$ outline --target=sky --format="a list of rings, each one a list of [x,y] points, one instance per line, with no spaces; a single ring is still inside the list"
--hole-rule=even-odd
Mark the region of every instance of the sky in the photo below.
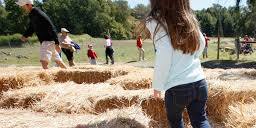
[[[219,4],[227,7],[231,6],[235,6],[236,0],[191,0],[191,6],[193,10],[202,10],[200,9],[211,7],[213,3],[219,3]],[[134,7],[138,4],[147,4],[145,5],[149,4],[149,0],[128,0],[129,5],[130,7]],[[246,5],[246,0],[242,0],[242,5]]]

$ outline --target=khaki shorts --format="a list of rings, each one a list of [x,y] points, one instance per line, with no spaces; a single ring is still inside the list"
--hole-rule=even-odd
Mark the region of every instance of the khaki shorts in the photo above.
[[[53,56],[53,59],[56,61],[62,61],[61,57],[60,56],[56,50],[55,47],[55,42],[53,41],[43,41],[40,47],[40,60],[49,62]]]

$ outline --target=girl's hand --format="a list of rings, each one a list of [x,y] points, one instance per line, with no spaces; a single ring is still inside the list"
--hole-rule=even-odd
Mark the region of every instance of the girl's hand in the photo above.
[[[161,98],[161,91],[154,90],[154,97],[157,98]]]

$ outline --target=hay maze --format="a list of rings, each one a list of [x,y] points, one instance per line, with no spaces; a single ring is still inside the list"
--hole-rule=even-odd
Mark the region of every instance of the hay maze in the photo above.
[[[156,99],[151,96],[153,92],[150,86],[153,73],[153,69],[130,67],[132,66],[111,66],[113,67],[85,65],[66,70],[54,69],[47,71],[39,70],[36,68],[27,67],[19,68],[9,68],[1,69],[0,78],[0,127],[7,128],[20,127],[24,128],[31,127],[54,127],[97,128],[165,128],[168,126],[165,112],[163,99]],[[256,127],[256,95],[256,71],[248,69],[232,69],[228,70],[216,69],[205,69],[205,73],[209,84],[209,100],[207,104],[207,111],[212,127],[243,128],[247,128]],[[185,111],[184,116],[186,127],[190,127],[187,113]]]

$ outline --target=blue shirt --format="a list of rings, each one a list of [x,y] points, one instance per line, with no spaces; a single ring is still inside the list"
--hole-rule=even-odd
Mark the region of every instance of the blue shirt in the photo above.
[[[204,38],[201,32],[200,35],[200,45],[199,49],[192,54],[185,54],[180,50],[175,50],[171,44],[171,40],[169,36],[162,26],[160,26],[160,27],[156,34],[154,39],[156,48],[156,56],[155,60],[154,73],[152,85],[155,90],[161,91],[165,91],[171,88],[179,85],[186,84],[194,82],[201,80],[205,78],[203,71],[201,67],[201,63],[199,58],[203,51],[205,44]],[[151,34],[152,37],[154,35],[155,29],[157,25],[157,21],[155,20],[150,20],[152,21],[148,21],[146,25],[149,30]]]

